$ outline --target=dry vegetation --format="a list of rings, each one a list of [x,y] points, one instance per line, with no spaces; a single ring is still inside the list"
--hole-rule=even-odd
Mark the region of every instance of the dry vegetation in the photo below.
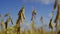
[[[56,0],[53,8],[54,8],[53,10],[57,9],[55,8],[57,7],[58,7],[57,14],[55,19],[54,22],[56,25],[55,26],[56,30],[54,31],[53,32],[54,28],[53,23],[52,23],[54,16],[54,11],[52,11],[52,19],[51,17],[49,24],[49,28],[53,31],[45,31],[44,28],[44,19],[42,15],[40,19],[40,20],[42,24],[42,27],[40,28],[36,28],[34,27],[35,23],[35,18],[37,17],[35,17],[37,14],[35,8],[32,12],[32,16],[31,21],[32,21],[31,26],[32,28],[29,30],[24,29],[24,31],[21,30],[20,27],[21,29],[20,25],[26,18],[24,14],[24,6],[22,7],[18,14],[18,18],[15,26],[9,27],[8,26],[11,21],[12,25],[14,25],[13,22],[12,17],[9,13],[4,16],[4,17],[8,17],[6,21],[4,22],[3,16],[0,14],[1,22],[0,23],[2,30],[1,28],[0,34],[60,34],[60,31],[58,30],[60,27],[58,24],[58,22],[60,19],[60,4],[58,4],[58,0]]]

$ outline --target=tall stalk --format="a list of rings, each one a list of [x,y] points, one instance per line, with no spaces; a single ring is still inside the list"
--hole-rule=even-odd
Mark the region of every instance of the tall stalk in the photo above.
[[[8,25],[10,22],[10,20],[13,25],[13,23],[12,18],[10,14],[8,13],[4,15],[6,16],[4,17],[8,17],[5,23],[5,26],[6,30],[7,30],[8,26]],[[6,31],[6,34],[7,34],[7,31]]]
[[[57,33],[58,31],[58,22],[60,19],[60,5],[58,1],[59,0],[55,0],[55,3],[58,10],[57,9],[57,14],[55,20],[56,26],[55,24],[56,30]]]
[[[18,15],[18,19],[16,23],[17,29],[17,34],[20,34],[20,23],[22,23],[24,18],[25,21],[24,9],[24,5],[19,12]]]
[[[40,20],[42,24],[42,34],[44,34],[44,20],[42,16],[41,16]]]
[[[33,32],[32,34],[34,34],[35,31],[36,34],[35,30],[34,32],[35,27],[34,29],[35,21],[34,20],[37,13],[36,14],[35,8],[32,12],[32,16],[31,21],[32,19],[32,26],[31,24],[32,28],[32,32]]]
[[[49,28],[51,28],[52,32],[52,34],[54,34],[53,29],[53,27],[52,18],[50,19]]]
[[[2,32],[3,34],[5,32],[5,28],[4,19],[2,15],[0,15],[1,21],[0,26],[1,24]]]

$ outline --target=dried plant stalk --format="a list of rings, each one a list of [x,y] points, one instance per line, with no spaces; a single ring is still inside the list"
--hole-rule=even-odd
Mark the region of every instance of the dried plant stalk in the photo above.
[[[21,24],[24,18],[25,21],[24,9],[24,5],[19,12],[18,15],[18,19],[16,23],[17,27],[17,34],[20,34],[20,22]]]

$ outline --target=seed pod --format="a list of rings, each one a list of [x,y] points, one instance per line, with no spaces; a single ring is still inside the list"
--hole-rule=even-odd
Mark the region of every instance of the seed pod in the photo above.
[[[41,16],[40,20],[43,24],[44,21],[42,16]]]
[[[58,5],[58,8],[56,17],[54,22],[56,23],[60,18],[60,12],[59,8],[60,10],[60,5]]]
[[[5,17],[10,16],[10,13],[8,13],[4,15]]]
[[[20,17],[18,17],[21,21],[21,23],[24,19],[25,21],[24,9],[24,5],[19,12],[18,15]]]
[[[49,28],[53,29],[52,19],[50,19],[49,26]]]
[[[6,15],[5,13],[5,17],[9,17],[8,18],[5,23],[5,28],[7,29],[8,24],[11,22],[13,24],[12,18],[10,14],[11,13],[7,13]]]
[[[32,21],[35,17],[37,13],[36,14],[35,8],[32,13],[32,17],[31,19]]]
[[[55,0],[54,9],[56,9],[58,2],[58,0]]]
[[[11,18],[11,22],[13,25],[13,20]]]

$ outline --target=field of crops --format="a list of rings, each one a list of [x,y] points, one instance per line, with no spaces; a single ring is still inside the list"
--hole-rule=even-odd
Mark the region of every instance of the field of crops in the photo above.
[[[56,0],[54,5],[53,7],[52,13],[51,12],[52,15],[52,19],[51,17],[50,21],[48,25],[50,30],[51,28],[51,30],[46,31],[44,27],[44,17],[42,16],[40,17],[40,21],[42,24],[41,28],[35,28],[36,24],[35,26],[35,18],[38,18],[36,17],[37,13],[34,7],[34,10],[32,10],[31,14],[32,12],[31,22],[32,22],[29,26],[32,28],[30,29],[29,30],[27,26],[24,30],[21,30],[21,22],[22,24],[25,20],[26,22],[25,10],[24,12],[25,8],[23,5],[19,11],[18,15],[18,19],[16,21],[16,25],[14,25],[14,23],[12,22],[14,22],[13,18],[10,13],[5,14],[4,17],[8,17],[6,21],[4,21],[3,17],[0,13],[0,23],[1,27],[0,34],[60,34],[60,25],[59,27],[60,23],[59,25],[60,21],[60,4],[58,4],[58,0]],[[56,10],[56,7],[58,7],[56,17],[55,15],[56,18],[54,20],[54,11],[53,10]],[[13,23],[11,24],[15,26],[12,26],[8,27],[9,23]],[[26,24],[28,25],[27,22]],[[53,25],[55,24],[55,26]],[[54,24],[53,23],[54,21]],[[46,25],[46,27],[47,27],[47,26]],[[54,29],[55,28],[55,31]]]

